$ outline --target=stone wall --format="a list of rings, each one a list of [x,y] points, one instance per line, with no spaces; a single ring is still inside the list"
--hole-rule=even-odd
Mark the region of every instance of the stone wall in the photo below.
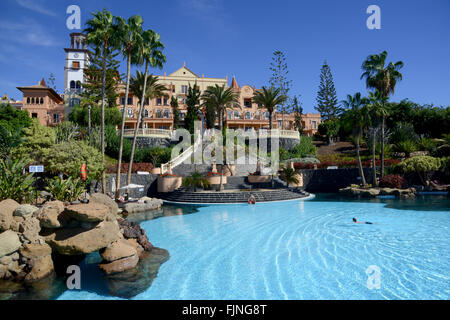
[[[291,150],[296,144],[300,143],[300,140],[298,139],[286,138],[279,138],[279,148],[282,148],[286,150]],[[259,139],[261,140],[257,140],[258,148],[260,143],[264,144],[267,146],[267,150],[268,152],[271,148],[271,144],[270,139]],[[250,141],[246,140],[246,144],[248,144],[248,142]]]
[[[341,168],[339,169],[319,169],[315,170],[311,169],[306,170],[302,170],[304,189],[309,192],[315,193],[320,192],[338,192],[340,188],[344,188],[352,184],[360,184],[359,175],[359,168]],[[372,183],[372,176],[370,168],[364,168],[364,172],[367,183]]]
[[[151,174],[147,175],[132,174],[131,183],[145,186],[143,191],[139,191],[139,189],[130,189],[130,197],[137,198],[141,197],[146,196],[152,197],[156,193],[157,189],[157,179],[158,175]],[[107,192],[111,192],[113,181],[115,184],[115,174],[110,174],[107,179],[106,186]],[[93,181],[91,185],[91,193],[101,191],[101,181]],[[121,181],[120,186],[122,187],[127,184],[127,174],[121,174]]]
[[[165,147],[169,147],[172,143],[176,143],[176,141],[170,141],[172,140],[168,138],[148,137],[140,137],[138,136],[136,140],[137,147],[139,148],[156,147],[154,146]],[[133,137],[124,137],[130,140],[131,143],[132,141]]]

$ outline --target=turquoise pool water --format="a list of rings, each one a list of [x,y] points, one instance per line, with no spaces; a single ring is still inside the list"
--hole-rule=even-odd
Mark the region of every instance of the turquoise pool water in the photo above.
[[[412,201],[403,201],[387,199],[368,201],[345,201],[334,197],[320,196],[313,200],[247,205],[223,205],[196,207],[196,213],[165,217],[140,223],[153,244],[170,251],[170,259],[161,266],[158,276],[147,290],[134,299],[450,299],[450,200],[443,197],[427,197]],[[92,265],[84,264],[81,281],[92,281],[87,289],[79,291],[66,291],[58,299],[111,299],[107,294],[95,289],[96,269]],[[374,265],[380,269],[380,289],[368,289],[366,269]],[[354,216],[361,221],[372,221],[374,225],[363,225],[351,223]]]

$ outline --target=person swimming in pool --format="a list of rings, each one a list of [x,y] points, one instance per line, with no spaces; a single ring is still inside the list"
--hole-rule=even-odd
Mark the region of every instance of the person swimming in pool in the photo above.
[[[359,221],[355,218],[352,219],[354,223],[365,224],[374,224],[371,222],[363,222]]]

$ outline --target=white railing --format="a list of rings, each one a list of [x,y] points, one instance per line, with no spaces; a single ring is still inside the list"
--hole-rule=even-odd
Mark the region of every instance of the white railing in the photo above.
[[[270,135],[278,136],[284,138],[300,139],[300,135],[298,131],[294,130],[284,130],[274,129],[270,130],[264,129],[260,129],[259,132],[260,137],[262,137]]]
[[[167,172],[170,166],[171,170],[172,169],[179,165],[189,158],[196,150],[201,143],[202,139],[202,135],[198,135],[197,139],[194,143],[194,145],[192,145],[182,153],[178,155],[178,156],[166,163],[161,165],[161,174],[163,174]]]
[[[158,129],[149,128],[146,128],[142,129],[138,129],[137,136],[153,136],[171,138],[173,133],[173,131],[172,130]],[[134,136],[134,133],[135,129],[125,129],[124,132],[124,136],[130,137]]]

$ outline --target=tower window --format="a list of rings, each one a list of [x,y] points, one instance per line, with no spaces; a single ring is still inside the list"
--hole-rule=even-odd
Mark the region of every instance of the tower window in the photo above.
[[[75,89],[75,81],[72,80],[70,83],[70,87],[71,89]]]
[[[72,68],[75,69],[79,69],[80,67],[80,62],[78,61],[73,61],[72,64]]]
[[[44,100],[41,96],[40,100],[40,104],[44,104]]]

